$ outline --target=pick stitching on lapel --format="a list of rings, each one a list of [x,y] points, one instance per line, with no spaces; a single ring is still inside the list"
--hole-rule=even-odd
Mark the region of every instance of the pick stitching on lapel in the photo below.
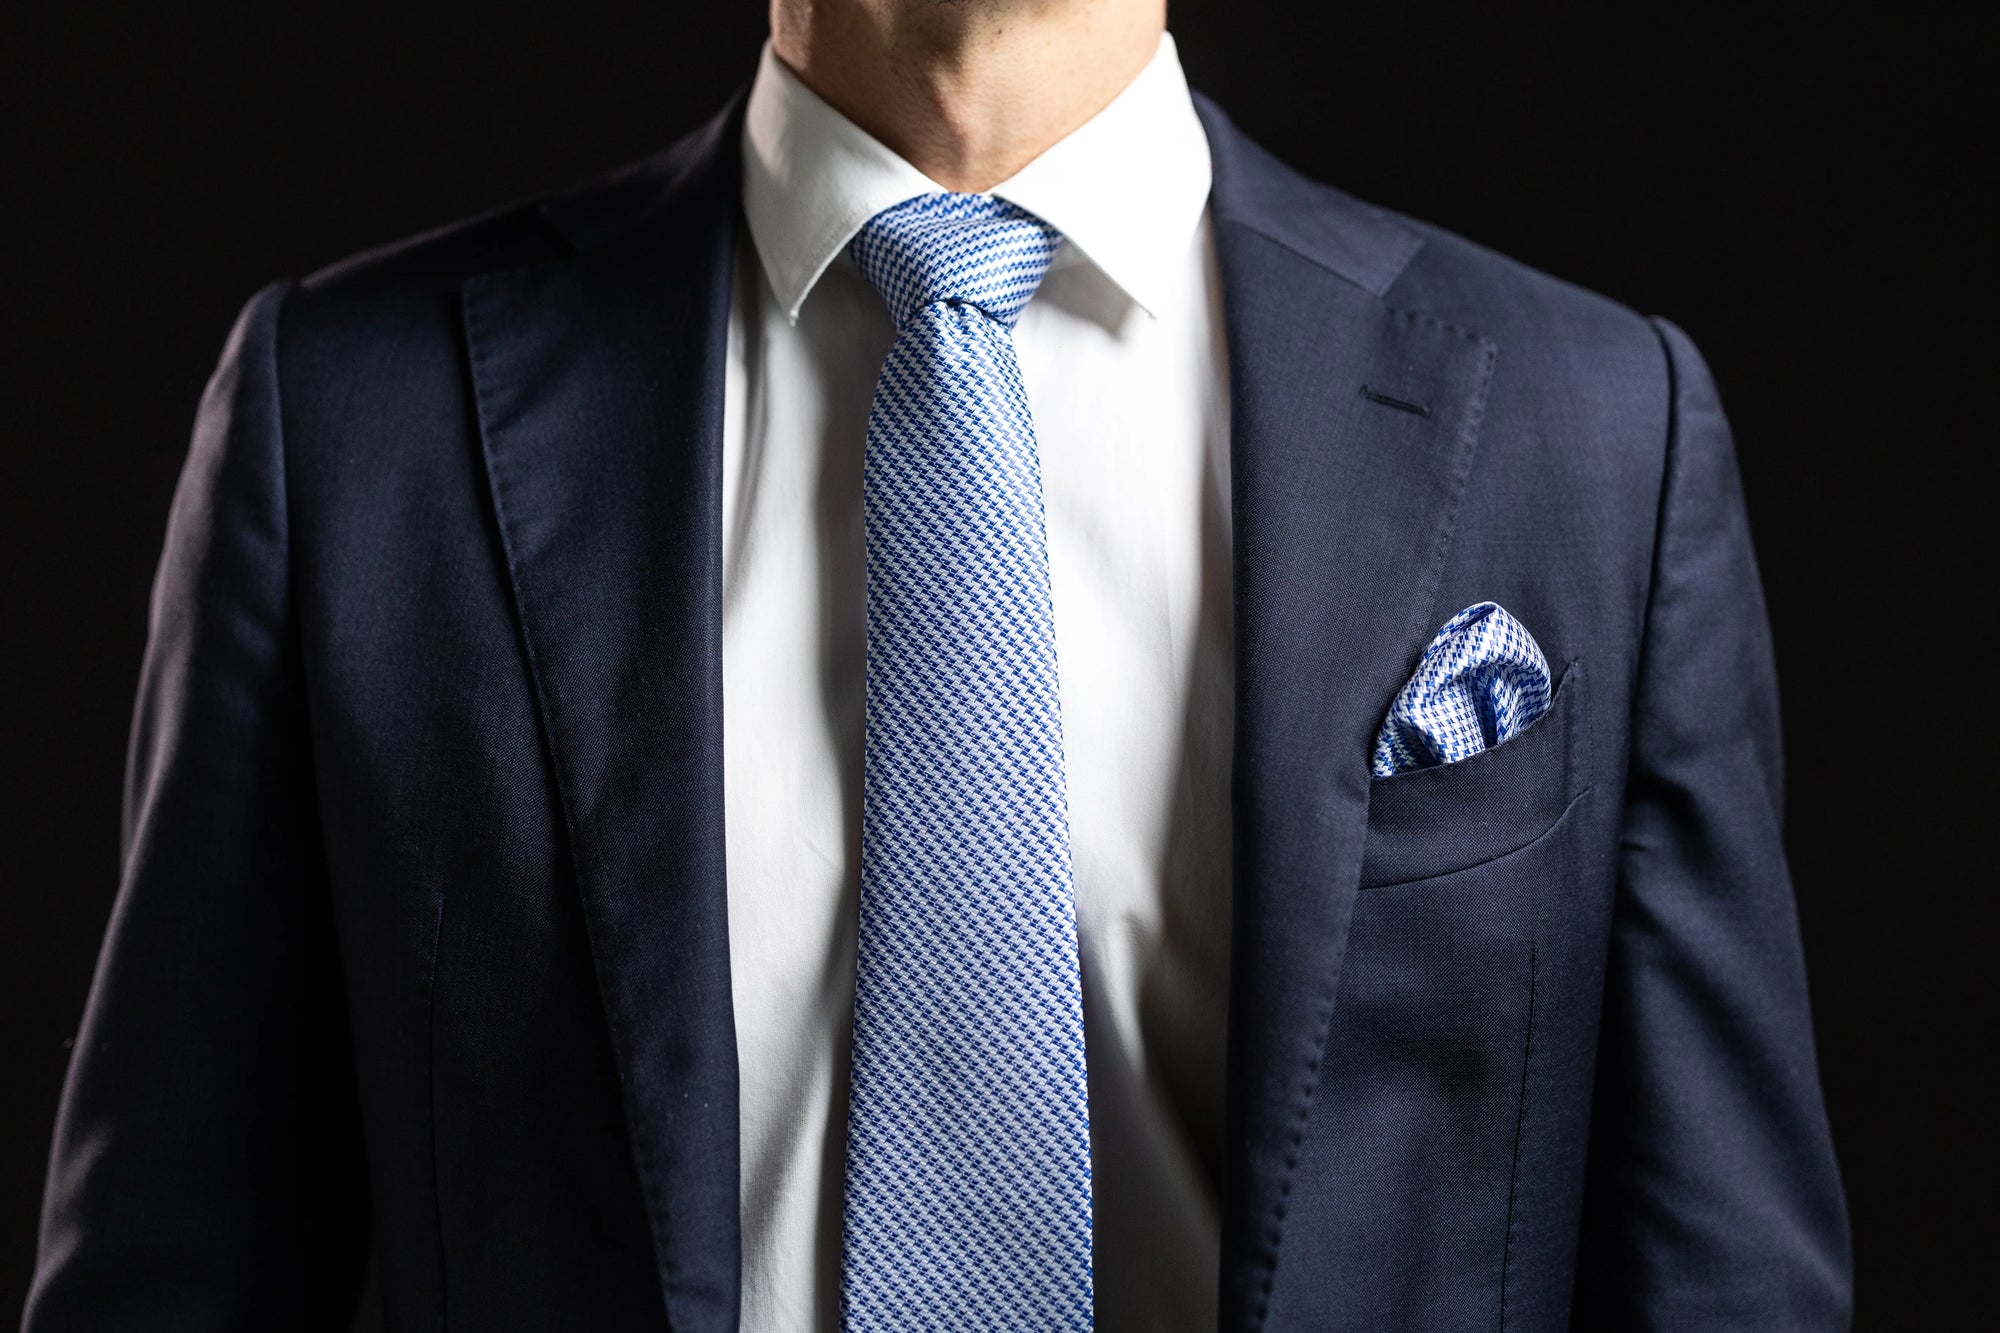
[[[475,277],[461,286],[463,321],[491,494],[623,1088],[629,1137],[650,1221],[666,1314],[676,1330],[735,1329],[739,1296],[737,1071],[727,941],[722,771],[720,456],[725,345],[739,193],[740,97],[709,124],[635,172],[546,206],[544,216],[580,247],[578,253],[529,268]]]
[[[1223,1195],[1222,1328],[1261,1329],[1278,1273],[1287,1201],[1329,1034],[1359,874],[1368,800],[1368,757],[1377,727],[1427,639],[1456,508],[1470,468],[1497,349],[1489,340],[1382,300],[1423,241],[1395,219],[1295,174],[1248,141],[1207,98],[1196,98],[1215,161],[1213,208],[1231,379],[1237,719],[1233,775],[1234,903]],[[1383,405],[1383,396],[1428,408],[1428,416]]]

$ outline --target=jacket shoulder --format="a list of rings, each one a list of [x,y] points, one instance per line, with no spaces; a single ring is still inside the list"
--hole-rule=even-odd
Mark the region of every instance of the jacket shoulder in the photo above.
[[[733,155],[723,152],[740,117],[740,95],[713,118],[659,153],[580,183],[527,198],[347,257],[292,283],[286,303],[285,332],[288,343],[361,338],[394,342],[398,335],[435,327],[441,315],[455,324],[457,293],[465,281],[486,274],[530,267],[596,247],[644,225],[693,193],[682,188],[696,177],[733,164]]]
[[[536,263],[563,253],[560,239],[549,227],[543,214],[547,198],[537,195],[352,254],[307,275],[296,282],[294,302],[330,306],[402,296],[417,296],[453,289],[469,277],[486,272]]]
[[[1390,304],[1418,310],[1484,335],[1517,356],[1531,348],[1537,361],[1572,364],[1596,376],[1635,372],[1649,383],[1665,360],[1659,334],[1650,318],[1620,301],[1545,272],[1427,221],[1389,213],[1422,242],[1385,297]]]
[[[1251,138],[1213,101],[1197,93],[1194,101],[1209,138],[1215,174],[1214,199],[1218,223],[1239,224],[1333,272],[1392,307],[1450,325],[1498,344],[1504,358],[1521,345],[1560,349],[1572,354],[1583,371],[1663,363],[1660,340],[1645,317],[1613,300],[1547,274],[1437,226],[1353,196],[1299,172]]]

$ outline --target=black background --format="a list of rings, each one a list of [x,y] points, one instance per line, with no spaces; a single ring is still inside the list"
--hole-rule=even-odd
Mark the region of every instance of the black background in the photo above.
[[[1995,378],[1987,134],[1990,43],[1972,24],[1909,12],[1758,28],[1660,8],[1527,22],[1503,6],[1260,4],[1184,0],[1171,15],[1189,77],[1283,158],[1356,194],[1426,218],[1687,328],[1710,359],[1734,422],[1786,691],[1791,851],[1808,954],[1825,1088],[1854,1218],[1861,1322],[1876,1329],[1941,1323],[1987,1274],[1993,1175],[1989,985],[1995,873],[1973,847],[1992,826],[1992,668],[1975,647],[1994,602],[1985,581]],[[482,4],[477,14],[352,6],[176,7],[136,18],[100,4],[9,6],[0,39],[0,690],[0,1311],[16,1310],[30,1271],[42,1170],[62,1072],[116,883],[120,773],[152,569],[194,405],[235,310],[264,281],[647,154],[706,116],[752,70],[765,19],[754,0],[719,4]]]

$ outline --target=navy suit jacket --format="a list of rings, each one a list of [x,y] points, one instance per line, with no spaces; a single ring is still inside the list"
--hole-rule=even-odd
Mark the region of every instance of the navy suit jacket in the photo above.
[[[60,1111],[27,1329],[343,1327],[371,1257],[392,1328],[733,1329],[738,1305],[737,1089],[724,888],[719,523],[724,342],[739,211],[738,100],[710,124],[634,170],[269,287],[246,307],[203,403],[167,530],[131,742],[121,883]],[[1836,1328],[1849,1305],[1847,1225],[1816,1073],[1800,946],[1781,843],[1780,748],[1770,646],[1727,426],[1707,370],[1679,330],[1293,174],[1204,101],[1231,377],[1236,661],[1233,914],[1220,1311],[1188,1311],[1189,1328]],[[1524,621],[1562,678],[1551,713],[1519,738],[1464,763],[1371,781],[1370,743],[1427,640],[1454,611],[1489,598]]]

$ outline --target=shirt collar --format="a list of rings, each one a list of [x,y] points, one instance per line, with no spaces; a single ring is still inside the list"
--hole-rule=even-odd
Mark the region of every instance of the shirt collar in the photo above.
[[[989,192],[1040,216],[1148,314],[1160,314],[1206,203],[1213,174],[1207,141],[1192,102],[1171,35],[1163,33],[1158,51],[1137,77],[1095,116]],[[777,58],[767,40],[749,98],[743,130],[743,204],[749,229],[767,278],[789,320],[794,320],[819,277],[868,219],[887,206],[944,188],[819,98]]]

